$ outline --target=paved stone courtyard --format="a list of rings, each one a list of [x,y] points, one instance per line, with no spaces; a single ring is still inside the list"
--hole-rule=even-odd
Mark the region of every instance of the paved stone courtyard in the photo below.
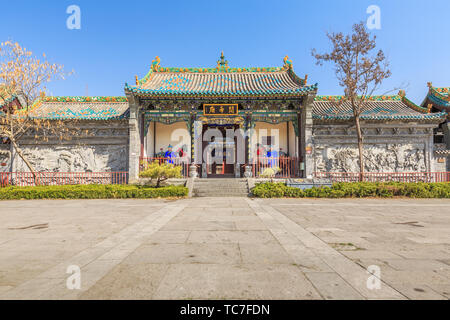
[[[148,200],[34,201],[0,201],[0,299],[450,299],[450,200],[280,200],[255,200],[244,198],[194,198],[176,201]],[[67,290],[67,268],[72,265],[81,267],[81,290]],[[365,268],[374,265],[380,267],[381,289],[368,289],[367,282],[370,275]]]

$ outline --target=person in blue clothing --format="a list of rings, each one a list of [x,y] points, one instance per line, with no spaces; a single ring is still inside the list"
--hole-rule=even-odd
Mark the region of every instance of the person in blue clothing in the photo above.
[[[278,167],[277,162],[278,162],[278,158],[279,156],[277,151],[275,150],[274,149],[272,145],[271,145],[267,153],[268,163],[269,167]]]
[[[169,144],[168,149],[165,154],[165,158],[167,159],[167,163],[172,164],[174,164],[174,160],[176,157],[176,153],[172,150],[173,148],[171,144],[170,146]]]

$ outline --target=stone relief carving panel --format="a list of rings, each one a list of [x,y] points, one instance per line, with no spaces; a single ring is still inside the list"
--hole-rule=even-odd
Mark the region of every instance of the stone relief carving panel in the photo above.
[[[423,144],[378,144],[374,145],[366,145],[364,150],[365,168],[366,172],[403,172],[426,171],[425,152],[425,148]],[[315,170],[318,172],[359,172],[359,158],[357,146],[341,145],[328,145],[322,144],[315,146],[314,152],[315,164]]]
[[[66,146],[53,146],[43,146],[27,147],[23,148],[24,154],[37,171],[56,172],[98,172],[121,171],[127,171],[127,149],[126,145],[107,145],[85,146],[72,145]],[[19,161],[17,169],[20,171],[29,171],[25,163]]]

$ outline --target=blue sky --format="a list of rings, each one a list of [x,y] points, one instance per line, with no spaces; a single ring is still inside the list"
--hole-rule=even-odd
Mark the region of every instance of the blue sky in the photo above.
[[[11,39],[20,43],[37,54],[45,52],[51,61],[64,64],[67,70],[74,70],[75,74],[67,80],[52,83],[49,87],[52,95],[85,95],[87,85],[89,95],[123,95],[124,82],[134,83],[134,76],[144,77],[155,56],[160,56],[162,66],[183,67],[214,67],[222,49],[231,67],[256,67],[281,66],[283,56],[288,55],[293,60],[295,72],[300,76],[308,73],[310,83],[319,82],[319,94],[326,95],[343,94],[335,78],[332,65],[316,66],[311,55],[312,47],[322,51],[329,49],[326,31],[338,31],[349,32],[352,24],[368,18],[366,10],[369,5],[378,5],[381,9],[381,30],[372,31],[377,35],[379,48],[383,49],[390,60],[393,76],[385,82],[379,94],[401,86],[405,88],[409,97],[417,103],[421,103],[427,91],[426,83],[431,80],[435,86],[450,86],[450,40],[448,31],[450,27],[450,0],[373,0],[305,1],[301,0],[275,1],[252,0],[128,1],[42,0],[38,1],[22,0],[3,4],[0,22],[0,41]],[[66,8],[73,3],[81,8],[81,30],[69,30],[66,26]]]

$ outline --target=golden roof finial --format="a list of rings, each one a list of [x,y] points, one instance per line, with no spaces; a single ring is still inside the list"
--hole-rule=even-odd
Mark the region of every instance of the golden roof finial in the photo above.
[[[135,77],[135,81],[137,87],[139,84],[138,76],[136,74]]]

